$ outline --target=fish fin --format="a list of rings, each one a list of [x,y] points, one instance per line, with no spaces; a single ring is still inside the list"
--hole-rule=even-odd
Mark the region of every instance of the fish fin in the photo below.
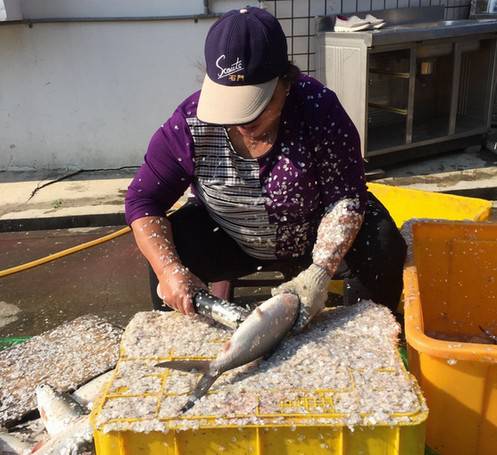
[[[39,406],[38,409],[40,416],[41,419],[44,424],[45,426],[48,419],[46,413],[43,407]]]
[[[29,453],[33,454],[35,453],[43,447],[46,441],[47,440],[44,440],[36,442],[34,446],[32,447],[30,452]]]
[[[187,372],[192,372],[193,370],[204,373],[208,371],[210,363],[210,360],[173,360],[159,363],[154,366],[159,367],[164,367],[176,370]]]
[[[231,346],[231,342],[230,340],[226,342],[223,346],[223,351],[225,352],[229,350]]]
[[[180,412],[183,413],[192,407],[195,403],[198,400],[205,395],[212,385],[222,373],[213,374],[209,373],[205,373],[200,379],[196,385],[191,396],[188,399],[184,406],[181,408]]]

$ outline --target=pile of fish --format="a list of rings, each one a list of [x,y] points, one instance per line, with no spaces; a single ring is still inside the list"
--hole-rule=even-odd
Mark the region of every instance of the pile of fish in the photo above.
[[[99,431],[128,431],[142,432],[190,429],[215,425],[268,425],[284,423],[287,415],[299,415],[299,425],[334,425],[354,427],[358,425],[395,425],[408,423],[426,413],[426,405],[412,376],[405,371],[397,351],[397,340],[400,329],[392,314],[387,308],[365,301],[351,307],[341,307],[325,310],[300,334],[287,336],[296,316],[296,302],[292,296],[272,298],[251,314],[235,333],[198,316],[186,317],[173,312],[163,313],[154,312],[138,313],[128,325],[122,339],[120,359],[104,405],[95,418]]]
[[[89,410],[102,389],[103,383],[110,379],[110,373],[104,373],[113,368],[117,361],[122,330],[99,316],[90,314],[82,316],[32,338],[23,343],[0,352],[0,454],[10,454],[65,455],[80,454],[92,449],[92,433],[89,423]],[[33,420],[35,409],[39,412],[41,418]]]
[[[89,413],[94,402],[98,397],[105,383],[108,382],[113,372],[112,371],[99,376],[77,390],[72,395],[55,391],[51,386],[44,384],[39,385],[36,389],[36,397],[40,419],[12,428],[10,432],[6,430],[0,431],[0,455],[26,455],[30,454],[43,455],[73,455],[93,452],[93,435],[89,420]],[[26,436],[26,427],[31,431]]]
[[[47,383],[57,390],[66,392],[74,390],[115,366],[119,353],[119,344],[123,330],[97,315],[86,315],[65,323],[54,329],[34,337],[23,343],[0,352],[0,426],[9,428],[28,416],[36,407],[35,389],[37,385]]]

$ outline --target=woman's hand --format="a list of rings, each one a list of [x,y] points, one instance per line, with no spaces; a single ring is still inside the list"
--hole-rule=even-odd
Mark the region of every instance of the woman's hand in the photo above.
[[[207,289],[207,287],[197,276],[190,272],[187,268],[180,264],[170,264],[163,272],[159,278],[159,283],[157,289],[158,296],[163,300],[164,304],[184,314],[194,314],[195,310],[193,304],[193,296],[198,289]]]
[[[318,312],[324,308],[328,295],[328,285],[331,279],[326,270],[315,264],[311,264],[308,268],[303,271],[293,279],[272,290],[272,296],[285,293],[291,293],[298,296],[300,302],[299,315],[292,331],[298,332],[302,330]]]

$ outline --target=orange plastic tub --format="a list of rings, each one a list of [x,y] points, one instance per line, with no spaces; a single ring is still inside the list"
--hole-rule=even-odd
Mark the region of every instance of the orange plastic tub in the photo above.
[[[497,347],[487,333],[497,335],[497,224],[464,222],[441,222],[425,221],[413,223],[409,230],[412,237],[408,259],[404,272],[405,324],[410,369],[417,378],[426,398],[430,412],[427,424],[427,444],[441,455],[497,455]]]

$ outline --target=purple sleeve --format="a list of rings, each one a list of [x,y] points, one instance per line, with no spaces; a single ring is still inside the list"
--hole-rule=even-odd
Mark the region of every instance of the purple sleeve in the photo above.
[[[317,149],[319,173],[318,172],[321,189],[321,200],[325,208],[345,198],[351,198],[358,199],[360,203],[357,210],[362,214],[365,210],[367,199],[367,190],[365,180],[364,168],[358,131],[340,103],[336,95],[328,89],[324,89],[324,99],[326,107],[321,118],[324,122],[321,129],[322,133]]]
[[[129,226],[134,220],[146,216],[164,216],[166,211],[178,200],[191,183],[194,169],[193,148],[193,140],[187,123],[180,111],[175,111],[172,117],[160,127],[152,137],[145,156],[144,161],[128,188],[125,200],[125,211],[126,221]]]

